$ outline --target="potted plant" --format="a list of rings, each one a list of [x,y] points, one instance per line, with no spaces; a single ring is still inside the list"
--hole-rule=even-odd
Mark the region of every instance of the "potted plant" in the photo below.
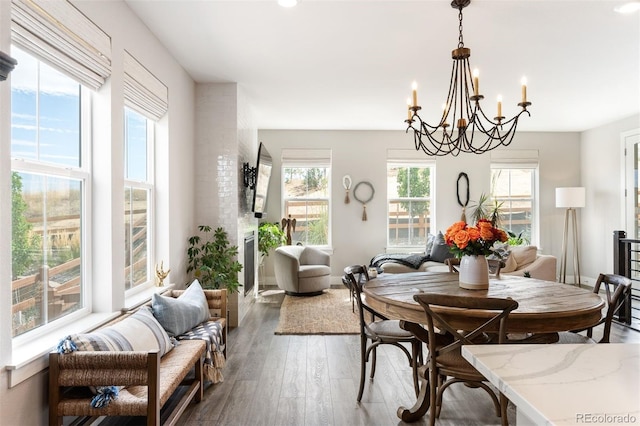
[[[214,229],[212,238],[208,235],[212,232],[211,226],[201,225],[197,227],[204,236],[196,235],[189,238],[189,246],[187,251],[188,259],[187,273],[193,272],[194,277],[198,279],[203,288],[215,289],[224,288],[231,294],[239,291],[238,273],[242,270],[242,266],[236,259],[239,247],[230,245],[226,231],[221,227]]]
[[[260,256],[260,265],[266,256],[268,256],[270,251],[284,244],[285,244],[286,238],[284,233],[277,223],[262,222],[258,228],[258,249]]]

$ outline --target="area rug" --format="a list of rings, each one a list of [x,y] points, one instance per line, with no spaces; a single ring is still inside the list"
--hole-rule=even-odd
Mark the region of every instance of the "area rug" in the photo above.
[[[353,312],[348,289],[327,289],[322,295],[309,297],[299,297],[286,295],[281,306],[278,326],[275,331],[275,335],[315,335],[359,334],[359,320],[356,306],[355,313]]]

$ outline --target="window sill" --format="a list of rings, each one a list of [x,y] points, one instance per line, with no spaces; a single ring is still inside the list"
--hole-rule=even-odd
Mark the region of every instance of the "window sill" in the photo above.
[[[92,313],[52,331],[33,340],[22,344],[13,346],[11,362],[6,365],[6,369],[9,370],[9,387],[13,387],[24,381],[48,367],[48,355],[63,337],[72,334],[89,332],[105,324],[121,315],[121,312],[112,312],[110,313]],[[154,293],[163,293],[173,288],[173,284],[160,287],[150,287],[127,298],[123,311],[134,309],[148,302]]]

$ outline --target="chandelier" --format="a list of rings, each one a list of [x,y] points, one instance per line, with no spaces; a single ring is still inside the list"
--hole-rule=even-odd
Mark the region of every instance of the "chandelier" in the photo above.
[[[417,85],[414,81],[412,88],[412,98],[408,99],[407,132],[413,130],[416,150],[422,149],[427,155],[436,156],[452,155],[457,156],[460,152],[481,154],[501,146],[508,146],[514,138],[519,117],[524,113],[530,115],[526,108],[532,104],[527,101],[526,86],[526,78],[522,78],[522,100],[517,105],[522,108],[518,114],[508,120],[502,115],[502,97],[497,97],[497,113],[493,120],[489,118],[483,110],[479,102],[485,97],[479,93],[479,79],[477,69],[471,74],[469,62],[470,49],[465,47],[463,40],[462,9],[469,5],[471,0],[453,0],[450,5],[459,11],[459,32],[458,47],[452,51],[453,64],[448,95],[439,123],[434,126],[424,121],[418,114],[421,109],[417,102]],[[474,145],[474,138],[483,140]]]

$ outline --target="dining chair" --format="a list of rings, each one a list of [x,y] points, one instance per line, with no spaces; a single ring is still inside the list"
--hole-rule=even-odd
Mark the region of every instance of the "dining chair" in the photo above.
[[[620,275],[612,274],[603,274],[601,273],[595,283],[593,293],[600,294],[601,287],[604,287],[605,300],[607,304],[607,308],[605,316],[595,325],[586,329],[576,330],[559,333],[559,343],[596,343],[593,338],[593,328],[604,323],[603,336],[597,343],[609,343],[610,337],[611,327],[614,315],[618,314],[629,298],[632,282],[629,278]],[[587,330],[587,336],[578,333]]]
[[[401,349],[407,357],[412,368],[413,378],[416,396],[419,392],[418,367],[422,362],[422,342],[411,333],[401,328],[398,320],[390,320],[362,303],[362,284],[368,280],[366,266],[356,265],[344,268],[343,283],[352,289],[358,310],[360,325],[360,347],[361,359],[360,382],[357,401],[360,402],[363,394],[367,363],[371,354],[372,359],[370,378],[374,378],[376,367],[376,351],[378,346],[385,344],[393,345]],[[411,346],[411,354],[403,344],[408,342]],[[366,319],[365,312],[371,313],[371,322]],[[366,278],[364,280],[356,279],[356,275]]]
[[[503,425],[508,424],[506,411],[508,400],[501,392],[498,399],[493,391],[486,383],[486,378],[461,356],[461,346],[488,342],[489,337],[498,344],[506,342],[506,328],[509,314],[518,307],[518,302],[511,299],[472,297],[422,293],[414,295],[414,299],[422,306],[426,315],[427,328],[405,324],[405,328],[412,332],[421,340],[426,342],[429,351],[426,364],[419,369],[419,374],[427,381],[429,388],[429,424],[433,426],[441,410],[443,392],[452,384],[461,382],[471,387],[479,387],[485,390],[491,397],[496,409],[496,415],[500,417]],[[463,319],[466,323],[470,317],[478,318],[479,324],[474,330],[460,331],[456,326],[456,321]],[[437,329],[452,336],[452,342],[444,346],[440,346],[437,340]]]
[[[504,261],[496,259],[487,259],[488,264],[489,268],[489,273],[499,279],[501,270],[505,265]],[[458,273],[459,271],[457,267],[460,265],[460,259],[454,258],[447,258],[444,263],[449,267],[449,272],[454,273]]]

